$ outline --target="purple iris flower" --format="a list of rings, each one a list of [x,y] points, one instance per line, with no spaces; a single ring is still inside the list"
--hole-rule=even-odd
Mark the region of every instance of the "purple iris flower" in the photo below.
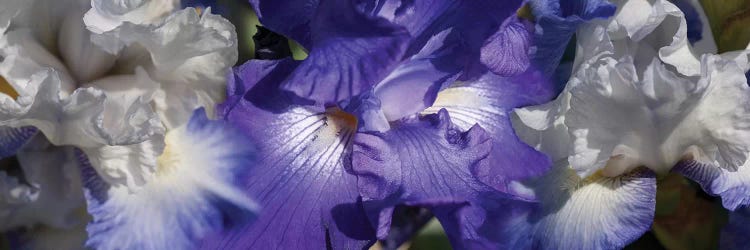
[[[324,0],[319,1],[297,0],[278,1],[256,0],[251,1],[263,25],[300,43],[311,52],[306,60],[252,60],[235,69],[228,84],[227,101],[219,107],[219,115],[242,130],[258,148],[259,162],[245,180],[245,190],[258,201],[262,209],[256,222],[243,228],[210,237],[204,243],[204,248],[362,249],[389,235],[394,207],[403,205],[427,208],[440,220],[455,248],[498,247],[498,238],[487,231],[490,216],[508,199],[533,200],[535,195],[519,181],[543,174],[551,164],[547,157],[519,140],[511,127],[509,114],[514,108],[547,102],[557,94],[552,76],[568,41],[583,18],[573,17],[578,9],[594,7],[573,4],[563,6],[555,1],[532,1],[533,8],[553,11],[536,13],[536,25],[516,16],[522,0],[424,1],[389,0],[377,1]],[[599,2],[592,17],[612,14],[613,6]]]

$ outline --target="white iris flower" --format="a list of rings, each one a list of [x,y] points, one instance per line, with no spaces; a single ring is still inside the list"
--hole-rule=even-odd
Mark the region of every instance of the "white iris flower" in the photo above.
[[[240,162],[237,157],[247,155],[248,147],[239,147],[233,135],[199,115],[193,116],[194,110],[203,106],[211,118],[215,105],[224,100],[227,72],[237,59],[237,40],[233,24],[207,10],[201,14],[192,9],[178,10],[179,2],[175,0],[132,1],[112,0],[0,0],[0,86],[0,126],[10,129],[37,128],[43,136],[40,143],[78,148],[81,163],[90,163],[94,175],[81,177],[77,166],[72,169],[57,167],[71,178],[60,175],[50,179],[75,183],[79,188],[72,199],[81,204],[81,180],[84,185],[89,213],[94,217],[89,229],[89,246],[99,248],[159,248],[168,242],[179,249],[221,222],[213,221],[222,208],[214,208],[212,202],[227,202],[252,211],[253,203],[232,187],[233,170]],[[37,184],[38,194],[28,191],[25,196],[12,187],[6,188],[0,182],[0,191],[31,201],[39,199],[60,185]],[[37,223],[54,226],[61,226],[38,218],[16,223],[26,225]],[[76,163],[72,148],[65,147],[68,158],[58,164]],[[191,226],[179,221],[185,216],[206,217],[202,220],[193,218]],[[4,194],[0,194],[0,219],[6,202]],[[104,228],[108,225],[120,225],[116,228]]]

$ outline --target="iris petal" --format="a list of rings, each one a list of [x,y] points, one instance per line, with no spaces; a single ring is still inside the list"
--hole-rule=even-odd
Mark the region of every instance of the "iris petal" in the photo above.
[[[14,155],[24,144],[36,134],[38,130],[33,127],[23,127],[19,128],[5,127],[0,127],[0,158],[3,158]]]
[[[132,72],[142,66],[154,82],[158,82],[162,94],[154,96],[154,109],[167,129],[180,126],[191,117],[192,111],[200,107],[213,107],[225,97],[226,79],[226,72],[238,59],[237,36],[233,26],[228,20],[206,11],[199,15],[191,8],[174,12],[156,25],[149,25],[126,22],[107,32],[92,35],[92,41],[110,53],[132,53],[137,56],[121,56],[117,66],[119,71]],[[208,116],[213,117],[214,109],[207,109]]]
[[[146,116],[123,124],[119,124],[117,129],[112,128],[101,122],[104,118],[104,103],[109,100],[101,90],[90,88],[79,89],[67,96],[61,96],[61,81],[57,72],[50,70],[45,70],[33,74],[28,81],[24,83],[25,88],[19,91],[20,96],[16,101],[5,95],[0,96],[0,124],[16,127],[25,126],[33,126],[40,130],[54,145],[74,145],[84,147],[88,147],[105,144],[127,144],[139,141],[162,129],[154,116]],[[122,104],[126,110],[139,110],[144,108],[145,103],[133,102]]]
[[[85,206],[84,202],[80,176],[77,172],[76,160],[71,147],[59,147],[51,145],[41,133],[28,139],[15,153],[13,157],[3,158],[0,174],[0,219],[4,222],[0,226],[0,230],[6,230],[18,227],[30,227],[36,225],[62,228],[76,226],[84,223],[85,219],[75,215]]]
[[[276,32],[292,39],[298,42],[307,48],[311,48],[312,41],[310,25],[320,1],[316,0],[249,0],[254,9],[261,23],[266,27]]]
[[[91,166],[85,156],[79,152],[85,191],[89,213],[93,216],[93,220],[87,227],[89,237],[86,246],[99,249],[149,249],[190,248],[202,237],[229,226],[228,222],[237,223],[254,217],[258,207],[241,192],[234,187],[238,178],[250,167],[255,156],[251,146],[247,145],[243,137],[223,122],[208,120],[203,110],[199,109],[187,124],[167,133],[166,138],[166,148],[155,161],[155,172],[145,184],[134,190],[118,185],[112,185],[98,175],[97,169]],[[141,154],[141,158],[155,157]]]
[[[720,196],[723,204],[725,208],[732,210],[738,209],[742,206],[750,205],[750,164],[746,163],[745,165],[740,166],[738,170],[733,172],[723,169],[716,165],[704,163],[696,160],[682,160],[674,167],[672,171],[679,173],[698,183],[708,194]]]
[[[315,106],[295,105],[283,105],[288,99],[267,97],[273,96],[273,90],[257,96],[255,91],[269,90],[265,84],[273,86],[274,82],[262,81],[251,88],[238,103],[227,114],[225,119],[239,127],[258,146],[259,162],[248,177],[243,180],[246,192],[257,199],[265,212],[260,214],[257,222],[237,230],[213,237],[202,244],[205,249],[226,248],[250,248],[291,249],[308,248],[359,249],[374,244],[375,235],[364,213],[356,188],[356,177],[350,174],[350,162],[351,140],[357,129],[357,118],[337,108],[322,109]],[[265,104],[272,109],[255,106],[258,99],[268,100]],[[277,70],[286,70],[279,63]]]
[[[534,38],[534,42],[537,49],[533,59],[536,67],[547,75],[552,74],[557,66],[569,41],[577,29],[579,25],[583,24],[596,18],[606,18],[614,14],[617,7],[603,0],[588,1],[574,0],[532,0],[530,5],[537,24]]]
[[[748,226],[750,223],[750,208],[744,207],[734,212],[730,213],[727,225],[722,229],[719,248],[732,250],[747,249],[750,245],[750,241],[747,240],[748,230]]]
[[[508,200],[510,201],[489,215],[497,224],[490,224],[484,229],[491,233],[497,233],[498,238],[507,248],[564,249],[618,249],[637,239],[648,230],[653,221],[656,201],[656,179],[654,173],[644,169],[613,178],[604,177],[597,174],[581,180],[571,168],[558,165],[544,177],[534,181],[531,185],[540,195],[540,203]],[[502,225],[499,229],[493,226]]]
[[[410,37],[407,31],[403,28],[378,17],[371,17],[359,12],[351,1],[328,0],[320,3],[311,24],[314,32],[309,55],[282,85],[283,89],[293,92],[302,97],[317,101],[322,104],[333,103],[352,97],[368,90],[384,78],[388,72],[394,68],[396,63],[400,61]]]
[[[472,246],[492,244],[477,233],[477,229],[483,221],[485,212],[483,206],[486,200],[493,201],[505,196],[479,180],[475,174],[476,168],[484,163],[492,148],[492,140],[480,126],[474,126],[462,133],[451,121],[446,110],[441,110],[436,114],[428,115],[418,121],[401,124],[384,133],[375,132],[356,135],[353,159],[353,170],[358,176],[359,188],[371,219],[379,225],[378,236],[382,238],[386,236],[392,219],[393,208],[397,205],[421,206],[429,208],[443,224],[454,247],[459,248],[468,248]]]
[[[455,83],[439,93],[437,99],[432,106],[423,111],[423,114],[435,113],[442,109],[446,109],[451,115],[454,124],[463,130],[467,130],[475,124],[482,126],[493,139],[494,146],[489,158],[490,163],[481,166],[476,169],[479,178],[501,191],[527,197],[522,188],[515,190],[518,184],[512,182],[530,177],[541,175],[550,165],[549,159],[539,152],[522,142],[515,134],[510,122],[509,113],[512,108],[547,101],[554,95],[554,86],[538,72],[530,71],[516,77],[504,77],[490,73],[484,75],[476,81]]]
[[[529,48],[532,42],[532,37],[530,24],[516,17],[508,20],[504,27],[488,38],[486,43],[482,46],[480,54],[480,61],[490,69],[494,73],[500,75],[509,76],[524,72],[529,66]]]

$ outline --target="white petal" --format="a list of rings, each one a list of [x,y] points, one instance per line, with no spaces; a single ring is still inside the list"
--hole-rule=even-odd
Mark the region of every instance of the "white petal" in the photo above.
[[[656,199],[656,179],[653,173],[640,171],[613,178],[596,175],[581,180],[574,171],[562,165],[557,166],[544,177],[534,183],[540,199],[539,204],[530,204],[533,208],[521,213],[508,212],[513,215],[507,219],[505,230],[500,232],[506,239],[508,246],[547,249],[596,249],[621,248],[635,240],[648,230],[653,222]]]
[[[143,103],[136,101],[128,107],[125,117],[133,119],[129,123],[139,123],[124,130],[120,130],[104,126],[104,112],[108,99],[102,90],[91,88],[82,88],[75,91],[69,96],[62,96],[60,89],[60,80],[56,72],[49,70],[39,72],[31,76],[31,80],[17,85],[21,87],[18,91],[20,95],[16,101],[6,95],[0,95],[0,125],[13,127],[34,126],[44,133],[51,142],[56,145],[72,145],[82,147],[91,147],[108,144],[127,144],[139,142],[155,133],[162,132],[162,126],[145,126],[145,124],[155,125],[154,119],[147,119],[139,112],[139,105],[148,105]]]
[[[83,12],[68,12],[63,20],[58,39],[58,48],[60,53],[68,68],[78,82],[87,82],[95,79],[105,74],[114,65],[116,57],[114,54],[107,53],[92,43],[90,38],[91,34],[85,27],[82,20]]]
[[[527,107],[516,109],[511,117],[514,130],[520,139],[541,152],[545,153],[554,162],[568,157],[568,150],[570,142],[570,137],[567,132],[568,128],[564,123],[565,119],[564,113],[569,109],[567,104],[570,98],[570,94],[564,91],[563,94],[553,101],[542,105]]]
[[[24,92],[26,87],[21,84],[29,81],[32,75],[49,67],[55,69],[59,74],[61,88],[65,95],[72,93],[76,85],[63,63],[58,60],[55,56],[38,43],[31,31],[27,29],[8,31],[7,33],[0,37],[0,73],[14,88],[21,95],[32,95],[36,92]]]
[[[703,67],[698,85],[704,87],[700,93],[702,97],[699,104],[685,119],[670,139],[677,141],[677,135],[683,135],[702,136],[702,139],[692,138],[695,142],[683,139],[681,145],[687,145],[694,144],[701,147],[705,151],[709,153],[708,157],[718,162],[720,167],[727,169],[734,170],[745,163],[750,153],[750,92],[744,72],[734,61],[723,60],[718,56],[704,56],[702,61]],[[695,131],[695,125],[699,126],[701,133]]]
[[[155,132],[161,133],[164,130],[158,117],[151,105],[153,98],[159,87],[159,83],[155,82],[149,78],[148,74],[141,68],[136,68],[135,75],[117,75],[105,77],[83,86],[84,87],[93,87],[104,92],[107,97],[104,104],[104,110],[102,113],[101,126],[107,136],[106,140],[120,142],[123,144],[139,142],[146,139],[145,135],[149,135]]]
[[[0,226],[0,231],[21,226],[30,226],[38,224],[55,227],[68,227],[83,224],[82,219],[77,215],[77,211],[84,208],[84,202],[81,181],[77,161],[73,154],[73,149],[69,147],[59,147],[50,145],[42,135],[37,135],[17,153],[17,163],[10,162],[10,164],[19,164],[24,178],[22,182],[18,178],[7,175],[5,171],[0,171],[0,218],[3,222]]]
[[[226,73],[238,58],[236,33],[231,23],[217,15],[213,15],[208,11],[200,16],[192,9],[185,9],[169,16],[164,22],[154,26],[137,25],[126,23],[113,30],[95,37],[95,42],[109,51],[114,52],[120,51],[125,45],[138,44],[147,50],[151,56],[152,65],[143,65],[154,80],[161,83],[163,94],[155,97],[156,108],[167,128],[173,128],[185,123],[195,108],[206,107],[211,117],[214,105],[224,99],[225,91]]]
[[[140,143],[127,145],[107,145],[96,147],[86,148],[82,148],[91,164],[103,180],[110,185],[120,188],[124,187],[128,190],[134,191],[138,189],[154,177],[157,165],[156,159],[164,149],[163,137],[160,135],[155,135],[149,139]]]
[[[703,68],[700,80],[682,77],[671,72],[655,58],[645,72],[636,74],[635,66],[629,61],[617,62],[610,60],[599,67],[579,71],[575,77],[584,79],[583,84],[571,89],[572,98],[565,122],[573,139],[573,151],[569,159],[571,166],[585,176],[600,168],[607,166],[612,167],[607,172],[616,175],[642,165],[659,172],[667,172],[691,146],[699,146],[712,162],[718,162],[723,168],[734,169],[744,163],[750,150],[750,92],[743,73],[733,61],[722,60],[717,56],[705,56],[702,62]],[[644,79],[638,79],[638,75],[642,75]]]
[[[88,29],[95,33],[100,34],[114,29],[126,22],[137,24],[149,24],[158,23],[164,17],[177,8],[179,4],[179,0],[137,0],[133,1],[111,0],[91,0],[91,8],[85,15],[83,19]]]
[[[647,46],[658,52],[659,56],[664,62],[673,66],[682,74],[690,76],[698,75],[700,71],[700,64],[699,57],[704,52],[694,52],[690,46],[687,37],[687,25],[683,13],[671,3],[665,0],[650,1],[646,0],[618,1],[618,11],[608,27],[609,32],[614,40],[628,39],[637,43],[636,47]]]
[[[188,124],[169,131],[164,139],[165,149],[161,152],[150,149],[130,152],[122,155],[116,170],[137,172],[149,177],[134,190],[107,178],[103,164],[118,163],[115,154],[106,159],[110,163],[100,162],[88,166],[84,160],[84,182],[89,211],[94,219],[87,229],[90,234],[87,246],[99,249],[161,249],[174,248],[181,249],[192,248],[197,240],[209,233],[222,229],[227,216],[253,216],[258,206],[248,199],[235,185],[238,175],[250,166],[254,153],[240,134],[218,121],[208,121],[204,112],[200,111],[197,119],[194,115]]]

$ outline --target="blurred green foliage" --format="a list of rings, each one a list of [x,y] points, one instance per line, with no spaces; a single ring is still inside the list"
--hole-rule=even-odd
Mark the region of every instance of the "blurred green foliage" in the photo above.
[[[441,225],[437,220],[433,218],[415,237],[411,242],[408,249],[413,250],[451,250],[452,248],[448,239]]]
[[[721,228],[727,223],[727,212],[721,204],[719,199],[706,194],[695,184],[677,174],[669,174],[659,179],[657,187],[656,206],[656,212],[652,230],[659,242],[667,249],[697,250],[702,249],[717,249],[720,235]]]
[[[699,0],[706,14],[719,51],[718,53],[735,50],[740,50],[746,48],[750,39],[750,1],[746,0]]]
[[[9,250],[10,248],[6,239],[4,236],[1,236],[0,239],[0,250]]]
[[[303,60],[308,57],[308,53],[306,49],[298,43],[291,39],[288,39],[290,50],[292,52],[292,56],[294,60]]]

